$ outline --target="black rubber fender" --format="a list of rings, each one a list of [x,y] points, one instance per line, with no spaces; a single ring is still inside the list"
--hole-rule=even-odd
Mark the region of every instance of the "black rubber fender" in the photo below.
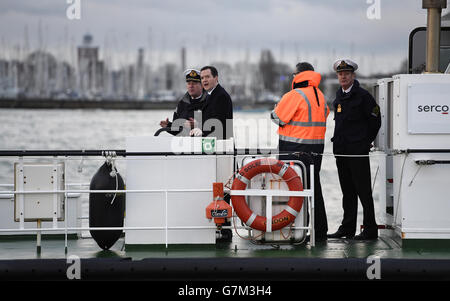
[[[125,193],[89,193],[89,227],[123,227],[125,210]],[[118,172],[115,176],[111,176],[112,165],[105,162],[98,170],[91,180],[90,185],[90,190],[117,190],[124,190],[125,186],[124,180]],[[91,228],[90,232],[93,238],[101,249],[107,250],[112,247],[122,234],[123,230],[92,230]]]

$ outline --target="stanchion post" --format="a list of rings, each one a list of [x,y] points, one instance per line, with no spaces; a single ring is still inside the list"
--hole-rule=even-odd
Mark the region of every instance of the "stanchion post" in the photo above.
[[[40,254],[41,252],[41,231],[39,230],[37,232],[37,249],[36,247],[37,254]],[[41,221],[39,218],[37,221],[37,229],[39,229],[41,228]]]

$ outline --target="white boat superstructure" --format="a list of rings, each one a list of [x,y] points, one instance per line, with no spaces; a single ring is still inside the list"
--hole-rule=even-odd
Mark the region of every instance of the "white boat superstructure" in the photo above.
[[[376,142],[378,151],[386,155],[381,157],[379,186],[381,207],[387,209],[380,215],[385,217],[385,224],[395,229],[402,239],[450,239],[450,220],[447,214],[450,210],[447,190],[450,185],[450,114],[450,74],[400,74],[392,77],[379,80],[375,88],[375,95],[381,108],[382,120],[382,126]]]

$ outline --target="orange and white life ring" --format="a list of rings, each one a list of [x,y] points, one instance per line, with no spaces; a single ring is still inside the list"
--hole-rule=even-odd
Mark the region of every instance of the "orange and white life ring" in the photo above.
[[[232,190],[245,190],[253,177],[261,173],[272,173],[277,174],[285,180],[288,186],[290,191],[303,191],[302,181],[295,171],[287,164],[279,160],[271,158],[264,158],[255,160],[242,167],[232,185]],[[244,196],[232,195],[231,197],[233,206],[236,213],[242,221],[246,223],[250,227],[257,230],[266,231],[266,217],[260,216],[254,213],[248,206]],[[279,230],[292,223],[301,209],[303,204],[303,197],[290,197],[287,204],[287,208],[278,214],[272,217],[272,227],[271,231]]]

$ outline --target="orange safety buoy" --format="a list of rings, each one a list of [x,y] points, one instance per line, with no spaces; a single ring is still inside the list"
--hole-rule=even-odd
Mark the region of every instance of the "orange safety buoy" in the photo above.
[[[287,164],[279,160],[271,158],[263,158],[251,162],[241,168],[232,185],[232,190],[245,190],[253,177],[261,173],[272,173],[277,174],[285,180],[288,186],[290,191],[303,191],[302,181],[295,171]],[[251,228],[262,231],[266,231],[266,217],[260,216],[256,214],[249,208],[244,196],[231,195],[231,198],[234,209],[239,218]],[[278,214],[272,217],[272,227],[271,231],[279,230],[292,223],[302,208],[303,201],[303,197],[289,197],[287,208]]]

